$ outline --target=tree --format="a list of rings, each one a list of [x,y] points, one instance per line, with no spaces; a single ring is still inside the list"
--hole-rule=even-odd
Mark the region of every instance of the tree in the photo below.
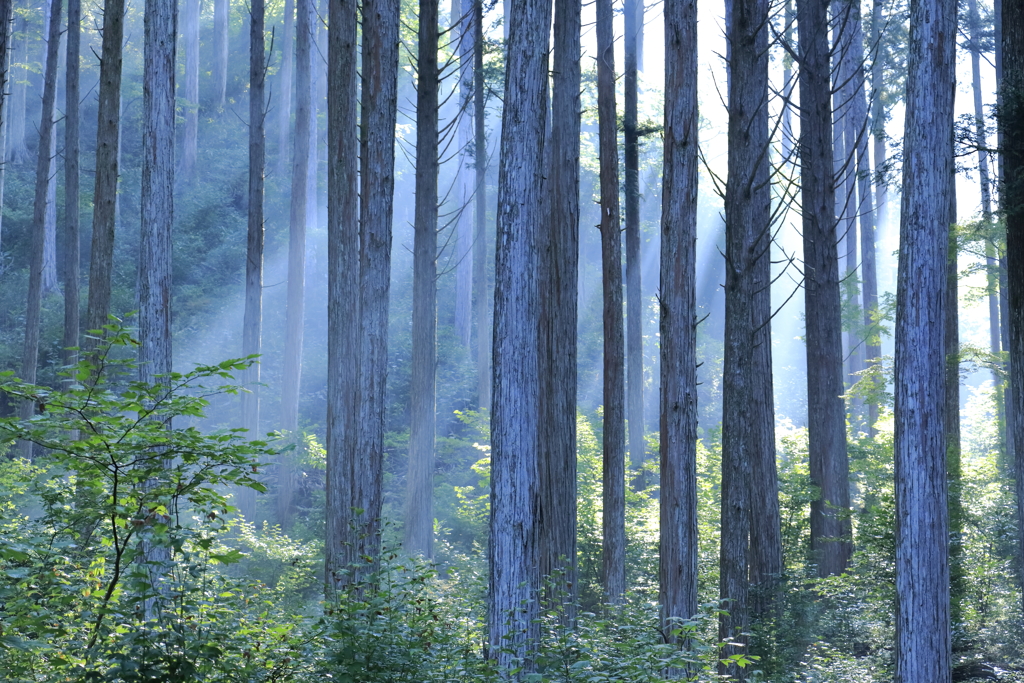
[[[371,557],[376,561],[379,556],[385,421],[385,388],[388,354],[388,312],[389,308],[394,177],[394,150],[397,109],[397,89],[399,14],[399,0],[377,0],[363,5],[361,77],[360,214],[360,300],[359,398],[356,423],[359,427],[356,449],[352,456],[354,465],[352,502],[356,557]]]
[[[624,7],[624,62],[624,116],[623,121],[625,184],[626,301],[626,335],[627,417],[630,459],[634,468],[641,466],[646,457],[644,441],[645,430],[643,396],[644,375],[643,366],[643,343],[642,328],[643,312],[641,284],[639,160],[638,101],[638,58],[643,36],[644,12],[644,0],[626,0]]]
[[[185,66],[184,102],[183,106],[185,119],[180,177],[187,182],[192,182],[198,153],[199,93],[199,24],[201,0],[184,0],[184,18]]]
[[[479,409],[489,409],[491,404],[491,340],[489,320],[489,291],[485,266],[487,255],[486,217],[487,209],[486,174],[488,160],[485,125],[486,111],[486,96],[484,84],[483,57],[485,44],[483,37],[483,0],[473,0],[473,22],[474,68],[474,153],[475,183],[473,276],[475,296],[474,306],[477,334],[476,364],[477,368],[477,404]]]
[[[103,38],[101,50],[97,132],[95,185],[93,199],[93,222],[90,261],[88,305],[86,324],[88,330],[99,330],[106,324],[110,308],[114,237],[117,211],[117,194],[120,136],[119,132],[120,120],[122,45],[124,34],[124,0],[104,0]],[[87,347],[93,343],[87,340]]]
[[[752,581],[752,553],[759,550],[758,583],[781,571],[777,497],[772,509],[771,496],[777,496],[777,478],[775,474],[774,411],[771,397],[770,274],[771,215],[769,169],[767,0],[732,0],[725,16],[729,49],[729,135],[728,174],[725,198],[726,238],[726,309],[723,381],[720,597],[728,602],[728,612],[720,617],[720,640],[742,639],[748,623],[748,583]],[[722,662],[719,673],[742,676],[738,666]],[[755,519],[769,531],[760,538],[751,527]],[[764,496],[755,494],[754,489],[764,490]]]
[[[963,561],[964,511],[962,500],[961,435],[960,414],[960,375],[961,353],[959,331],[958,251],[955,230],[950,229],[945,272],[946,298],[944,303],[946,310],[944,329],[945,376],[944,437],[948,500],[949,538],[950,606],[950,619],[954,636],[958,645],[964,645],[962,612],[963,602],[967,596],[966,578]],[[951,190],[947,224],[956,227],[956,192]],[[955,187],[955,176],[950,179],[951,187]]]
[[[687,619],[697,612],[697,505],[696,472],[697,409],[696,402],[696,308],[695,255],[698,156],[697,57],[697,0],[684,0],[665,4],[665,92],[670,95],[665,101],[663,194],[661,228],[660,324],[661,342],[661,425],[660,444],[661,494],[659,567],[660,601],[665,619]]]
[[[802,216],[807,363],[809,454],[811,479],[821,492],[811,507],[812,545],[820,576],[839,574],[846,568],[852,549],[849,518],[849,467],[846,446],[845,410],[843,401],[841,309],[833,179],[827,4],[821,0],[797,0],[797,21],[800,33],[799,46],[800,127]]]
[[[357,2],[353,0],[329,0],[328,61],[336,67],[328,71],[328,320],[331,331],[328,340],[328,386],[326,438],[325,579],[328,598],[349,583],[349,566],[354,560],[349,523],[352,508],[353,464],[351,455],[355,448],[355,407],[359,364],[350,362],[358,350],[359,299],[351,296],[359,287],[359,236],[357,190],[357,165],[358,149],[356,131],[357,94]]]
[[[576,409],[577,401],[577,321],[579,230],[579,161],[581,114],[580,89],[581,75],[580,58],[581,0],[556,0],[554,8],[554,55],[551,96],[551,128],[546,155],[548,163],[544,196],[544,222],[538,238],[539,270],[540,326],[540,435],[539,439],[540,515],[541,519],[539,560],[541,576],[548,576],[560,572],[558,587],[571,601],[578,591],[576,578],[577,518]]]
[[[944,441],[946,276],[953,169],[953,110],[956,16],[955,4],[946,0],[913,0],[911,6],[897,302],[895,372],[896,582],[897,681],[951,681],[946,450]]]
[[[886,139],[885,124],[887,116],[883,94],[884,73],[886,66],[886,54],[882,42],[884,0],[872,0],[872,24],[871,43],[873,47],[871,73],[871,102],[872,106],[871,123],[871,131],[873,139],[873,147],[875,192],[876,226],[886,226],[887,183],[885,176],[886,166]]]
[[[77,352],[71,350],[79,347],[80,307],[79,287],[80,275],[80,189],[79,80],[81,13],[81,0],[68,0],[67,46],[66,65],[66,101],[64,154],[65,158],[65,208],[64,267],[64,325],[62,361],[64,365],[73,365],[77,360]],[[0,16],[4,16],[2,7]]]
[[[433,508],[437,346],[436,341],[437,315],[437,279],[438,167],[438,109],[439,87],[438,58],[438,0],[420,0],[418,38],[416,128],[416,172],[412,346],[411,414],[410,424],[408,492],[405,519],[405,550],[429,558],[433,557]],[[461,251],[462,242],[456,238]]]
[[[10,75],[10,124],[6,141],[5,160],[20,164],[28,159],[28,149],[26,145],[26,112],[28,81],[28,71],[25,65],[29,60],[29,43],[25,18],[19,15],[14,21],[13,26]]]
[[[299,396],[301,383],[305,300],[306,235],[310,204],[315,206],[316,196],[309,192],[310,156],[316,153],[311,119],[315,114],[313,108],[313,17],[314,9],[312,0],[297,0],[296,43],[296,109],[290,204],[286,325],[281,407],[281,425],[284,430],[294,433],[298,430]],[[280,470],[279,517],[286,529],[290,522],[294,474],[290,454],[283,454]]]
[[[542,223],[541,209],[544,166],[545,117],[536,114],[545,110],[551,6],[549,0],[513,0],[506,11],[510,25],[504,99],[499,176],[494,307],[490,540],[489,551],[490,586],[488,612],[490,655],[503,669],[522,659],[539,634],[536,594],[540,581],[537,573],[538,435],[538,336],[537,229]]]
[[[623,336],[621,242],[620,230],[617,125],[611,0],[597,0],[599,153],[600,160],[602,261],[604,346],[603,481],[603,566],[602,581],[607,600],[617,602],[625,591],[625,430],[624,343]]]
[[[458,189],[455,194],[458,204],[455,232],[456,262],[455,333],[461,344],[468,350],[471,343],[473,257],[473,219],[471,209],[474,182],[470,174],[473,131],[473,55],[474,49],[472,32],[473,0],[453,0],[451,7],[451,38],[453,49],[458,55],[458,109],[457,138],[459,166],[458,171]]]
[[[0,161],[7,161],[7,132],[9,127],[10,109],[9,94],[12,68],[11,67],[13,16],[13,0],[0,0],[0,27],[2,31],[0,47],[0,89],[0,132]],[[3,205],[4,190],[6,174],[6,163],[0,163],[0,206]],[[0,235],[2,235],[2,220],[0,220]]]
[[[1024,266],[1024,166],[1024,8],[1017,3],[1007,2],[1002,5],[1001,21],[1002,71],[999,83],[1002,102],[1000,106],[1000,127],[1003,137],[1002,178],[1007,231],[1006,267],[1008,291],[1008,315],[1004,319],[1009,330],[1010,388],[1010,400],[1007,404],[1007,415],[1014,414],[1021,417],[1024,406],[1024,280],[1020,275]],[[1024,472],[1024,419],[1015,419],[1013,438],[1016,472]],[[1021,557],[1024,557],[1024,477],[1017,475],[1016,487],[1019,527],[1021,534]]]
[[[49,12],[48,35],[36,171],[29,274],[28,298],[25,319],[25,329],[22,364],[22,379],[28,383],[35,383],[39,348],[43,283],[45,225],[49,177],[52,169],[51,143],[56,91],[58,50],[62,0],[51,0]],[[22,419],[29,419],[35,412],[35,403],[29,401],[22,404],[21,413]],[[32,443],[23,440],[20,447],[24,458],[31,459]]]
[[[264,231],[265,108],[265,46],[264,29],[265,7],[263,0],[253,0],[250,9],[249,161],[245,296],[242,349],[243,356],[250,357],[261,353]],[[241,396],[243,425],[253,437],[259,432],[260,404],[260,371],[258,363],[253,363],[244,370],[243,381],[249,391]],[[242,512],[251,521],[255,515],[255,500],[248,490],[243,490]]]
[[[277,164],[278,174],[283,176],[288,156],[290,128],[294,65],[294,42],[295,4],[296,0],[285,0],[284,7],[283,45],[281,63],[279,74],[280,80],[280,93],[278,97],[277,111],[278,115],[278,139]]]
[[[215,94],[218,109],[223,109],[226,101],[227,77],[229,50],[228,30],[229,26],[230,0],[214,0],[214,24],[215,62],[214,68],[215,84]]]

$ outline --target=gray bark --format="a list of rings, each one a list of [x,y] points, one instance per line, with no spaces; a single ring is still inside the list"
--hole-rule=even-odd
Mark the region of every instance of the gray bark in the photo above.
[[[36,171],[29,271],[29,278],[21,377],[25,382],[34,383],[36,379],[40,333],[43,285],[45,226],[49,177],[52,169],[51,141],[53,136],[53,116],[55,104],[57,74],[58,46],[60,34],[61,0],[51,0],[49,7],[48,38],[44,78]],[[21,417],[28,420],[35,412],[35,402],[27,401],[21,405]],[[32,442],[23,441],[19,444],[22,457],[32,458]]]
[[[1010,390],[1007,403],[1007,416],[1014,415],[1012,442],[1017,476],[1015,480],[1021,545],[1020,558],[1024,561],[1024,476],[1019,476],[1024,470],[1024,410],[1024,278],[1020,277],[1024,269],[1024,167],[1024,8],[1019,3],[1005,2],[1001,9],[1001,30],[1002,71],[1000,82],[1001,102],[1000,129],[1003,138],[1001,171],[1004,185],[1003,202],[1007,228],[1006,277],[1007,305],[1004,318],[1004,330],[1008,330],[1008,351],[1010,367]]]
[[[911,4],[897,302],[895,365],[895,426],[897,643],[896,680],[901,683],[924,681],[947,682],[951,680],[946,449],[944,440],[946,285],[950,196],[953,192],[953,104],[956,24],[956,4],[943,0],[916,0]]]
[[[697,0],[682,0],[665,4],[665,91],[672,94],[665,101],[663,197],[662,201],[660,298],[661,368],[660,465],[661,493],[659,574],[661,603],[664,617],[688,619],[697,612],[697,511],[696,466],[697,417],[696,397],[695,254],[698,162],[697,51]]]
[[[123,32],[124,28],[124,0],[105,0],[103,38],[101,50],[96,153],[96,165],[93,207],[93,218],[86,330],[97,330],[106,325],[110,309],[113,248],[117,207],[117,194],[120,135],[119,137]],[[86,348],[94,344],[87,338]]]
[[[80,307],[79,285],[80,281],[80,179],[79,159],[80,155],[79,112],[80,89],[79,84],[81,17],[81,0],[68,0],[67,52],[66,59],[66,104],[64,153],[65,159],[65,212],[64,263],[64,318],[62,363],[67,366],[77,362],[77,351],[71,350],[79,347]],[[0,54],[4,54],[5,47],[0,47]],[[0,18],[5,10],[0,6]]]
[[[294,66],[294,44],[295,0],[285,0],[284,9],[283,45],[281,63],[279,75],[279,91],[276,98],[278,135],[277,164],[278,175],[283,176],[288,159]]]
[[[258,355],[261,351],[264,229],[265,111],[265,39],[264,35],[265,5],[264,0],[252,0],[250,8],[249,167],[245,299],[242,347],[243,356]],[[260,365],[256,362],[244,371],[242,382],[249,392],[242,394],[242,409],[243,427],[255,438],[259,432],[260,410]],[[240,491],[242,512],[250,522],[255,519],[255,498],[253,490],[244,488]]]
[[[623,328],[622,265],[620,226],[617,129],[612,14],[611,0],[597,0],[597,52],[601,221],[600,226],[602,247],[604,360],[603,369],[603,510],[602,514],[603,544],[602,583],[608,602],[618,602],[625,591],[625,381]]]
[[[643,308],[641,286],[640,193],[639,184],[639,139],[637,126],[638,88],[638,47],[642,40],[644,9],[644,0],[626,0],[624,8],[625,31],[624,42],[624,120],[623,124],[625,179],[624,196],[625,206],[626,295],[627,415],[630,460],[634,468],[640,467],[646,458],[644,438],[645,430],[643,395],[644,376],[643,367],[643,339],[642,332]]]
[[[357,422],[359,429],[354,458],[352,508],[355,533],[353,549],[357,557],[378,558],[380,546],[380,519],[382,500],[382,469],[388,346],[388,330],[394,178],[394,151],[397,97],[399,0],[374,0],[363,4],[361,77],[361,99],[360,274],[360,348],[359,352],[360,378]]]
[[[0,99],[0,162],[7,160],[7,146],[10,112],[9,95],[12,69],[11,64],[13,37],[13,0],[0,0],[0,28],[2,32],[0,48],[0,92],[5,93]],[[0,237],[2,237],[2,211],[6,173],[6,163],[0,163]]]
[[[577,307],[579,228],[579,163],[581,112],[580,87],[581,77],[580,56],[581,0],[556,0],[554,11],[554,56],[552,90],[552,125],[548,145],[544,224],[538,239],[540,263],[540,441],[540,572],[543,577],[561,571],[560,580],[556,585],[571,602],[577,593],[576,570],[577,489],[576,434],[577,362]]]
[[[359,310],[359,297],[353,295],[359,288],[359,238],[357,188],[357,4],[356,0],[329,0],[328,62],[336,67],[328,71],[328,325],[331,332],[328,338],[328,368],[325,566],[326,587],[329,598],[350,582],[349,564],[353,559],[349,523],[352,505],[353,453],[355,449],[355,417],[359,364],[351,362],[357,353]]]
[[[884,0],[873,0],[872,9],[872,30],[871,43],[875,51],[872,60],[871,85],[873,151],[875,175],[875,197],[876,225],[883,228],[887,223],[887,184],[883,175],[887,164],[886,154],[885,109],[882,94],[885,64],[885,54],[881,44],[881,33],[884,21],[883,14]]]
[[[309,192],[310,156],[315,154],[315,140],[311,126],[314,86],[313,78],[313,20],[314,8],[312,0],[296,0],[296,112],[291,183],[288,257],[287,306],[281,402],[281,428],[295,435],[298,428],[303,349],[306,249],[306,232],[309,227],[310,205],[315,209],[316,195]],[[281,523],[287,529],[290,524],[295,472],[291,454],[282,454],[279,476],[278,506]]]
[[[543,152],[545,121],[546,96],[551,5],[550,0],[512,0],[507,7],[510,39],[506,71],[499,177],[494,306],[491,504],[489,559],[490,587],[488,614],[490,655],[504,668],[523,658],[539,635],[536,593],[538,589],[538,391],[539,336],[538,332],[537,231],[542,222]]]
[[[229,44],[228,30],[229,24],[230,0],[214,0],[214,27],[215,61],[214,70],[216,101],[219,109],[223,108],[226,102],[227,74],[228,66]]]
[[[800,29],[800,139],[802,172],[801,179],[808,394],[808,421],[810,474],[821,495],[811,504],[811,538],[820,577],[838,574],[845,570],[852,551],[849,518],[849,468],[847,451],[842,369],[841,312],[833,177],[828,37],[826,8],[824,0],[797,0],[797,18]]]
[[[473,0],[454,0],[452,4],[451,29],[450,33],[453,46],[458,55],[458,110],[457,139],[459,164],[456,197],[459,212],[456,227],[456,274],[455,329],[457,338],[466,349],[470,348],[472,327],[473,270],[473,216],[470,208],[474,185],[470,170],[472,164],[470,147],[473,137],[473,58],[474,48],[472,30]]]
[[[486,173],[487,167],[485,89],[483,67],[483,0],[473,0],[474,91],[474,156],[475,180],[473,286],[475,294],[474,311],[477,333],[477,351],[476,355],[478,410],[490,409],[491,401],[491,349],[490,300],[485,264],[487,257],[487,233],[486,228],[487,200]]]
[[[437,346],[436,342],[438,185],[438,110],[439,88],[438,59],[438,0],[420,0],[417,72],[416,169],[412,336],[412,364],[408,486],[405,520],[405,551],[433,558],[433,507]]]
[[[767,0],[729,0],[726,28],[730,51],[728,174],[725,199],[726,236],[725,333],[723,387],[720,577],[720,598],[728,602],[727,613],[720,616],[719,640],[744,643],[749,617],[750,553],[761,540],[752,531],[754,492],[770,483],[752,478],[756,461],[760,474],[769,460],[774,466],[773,407],[771,402],[770,309],[770,220],[768,99]],[[742,678],[742,669],[721,663],[719,673]],[[727,646],[725,654],[734,654],[743,650]]]
[[[192,182],[197,161],[199,110],[199,28],[200,0],[184,0],[184,10],[183,31],[185,46],[185,69],[184,100],[183,104],[184,116],[183,148],[181,162],[180,179],[186,182]]]
[[[29,42],[26,32],[26,21],[20,17],[14,20],[14,43],[11,55],[12,59],[10,78],[11,83],[10,122],[5,153],[7,162],[21,163],[28,159],[28,151],[26,143],[26,109],[28,93],[28,70],[20,64],[27,63],[29,55]]]

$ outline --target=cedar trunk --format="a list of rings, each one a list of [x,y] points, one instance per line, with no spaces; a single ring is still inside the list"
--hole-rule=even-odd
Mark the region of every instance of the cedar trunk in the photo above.
[[[828,36],[826,6],[824,0],[797,0],[797,17],[800,28],[800,125],[802,217],[804,258],[810,475],[821,494],[811,505],[811,539],[820,577],[838,574],[845,570],[851,555],[849,511],[849,469],[846,445],[846,422],[843,401],[841,308],[833,178]]]
[[[627,417],[630,461],[633,468],[639,468],[646,458],[644,438],[645,432],[643,397],[644,374],[643,367],[643,341],[642,332],[643,308],[641,290],[641,259],[639,170],[638,99],[638,46],[642,40],[644,7],[644,0],[626,0],[624,7],[625,34],[624,39],[624,117],[623,124],[625,181],[624,192],[626,264],[626,310]]]
[[[537,114],[546,108],[549,32],[551,24],[551,0],[512,0],[507,10],[510,27],[503,114],[499,178],[494,303],[491,504],[489,557],[490,583],[488,612],[489,654],[504,669],[523,657],[539,636],[537,593],[539,587],[538,564],[538,373],[539,355],[537,257],[537,230],[542,223],[543,151],[546,117]]]
[[[435,433],[435,390],[437,355],[436,338],[437,316],[436,277],[438,207],[438,100],[439,96],[438,53],[438,0],[419,0],[419,44],[417,68],[416,188],[415,193],[411,405],[408,487],[405,520],[405,550],[432,559],[433,541],[433,488]]]
[[[948,552],[949,548],[945,433],[945,382],[947,293],[950,205],[953,191],[953,106],[956,24],[956,5],[946,0],[916,0],[911,4],[897,300],[895,367],[896,624],[896,680],[900,683],[924,681],[948,683],[951,679]]]
[[[80,309],[79,283],[80,279],[80,175],[79,163],[80,151],[79,117],[80,79],[79,75],[81,20],[81,0],[68,0],[67,54],[66,61],[65,167],[65,219],[66,223],[64,242],[64,322],[62,363],[66,365],[74,364],[78,357],[76,349],[79,345]],[[4,16],[4,8],[0,6],[0,16]],[[0,54],[5,49],[0,45]]]
[[[473,0],[473,5],[474,87],[474,155],[475,183],[473,276],[475,296],[474,304],[477,334],[477,351],[476,355],[478,410],[489,410],[491,403],[491,352],[490,297],[486,270],[487,248],[487,197],[486,174],[488,160],[487,155],[485,93],[483,65],[484,42],[483,37],[483,0]]]
[[[665,619],[688,619],[697,612],[697,514],[696,459],[697,422],[695,294],[695,254],[698,164],[697,49],[697,0],[681,0],[665,5],[665,93],[664,136],[664,183],[661,225],[660,325],[661,349],[660,479],[661,483],[659,576],[662,611]]]

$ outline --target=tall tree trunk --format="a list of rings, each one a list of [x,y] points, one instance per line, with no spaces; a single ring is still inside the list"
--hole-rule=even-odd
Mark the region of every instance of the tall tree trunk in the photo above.
[[[353,502],[353,457],[356,446],[355,408],[358,396],[359,364],[352,362],[358,351],[359,297],[353,294],[359,289],[359,237],[357,187],[358,150],[357,125],[357,0],[329,0],[328,62],[335,67],[328,70],[328,329],[328,373],[326,443],[325,575],[327,596],[331,598],[351,580],[349,565],[354,559],[349,524]]]
[[[180,179],[188,183],[193,180],[197,160],[199,111],[199,34],[200,0],[184,0],[184,32],[185,49],[184,120],[183,148],[181,162]]]
[[[782,159],[790,163],[794,161],[792,157],[796,148],[792,122],[792,114],[794,107],[792,100],[793,91],[796,84],[793,78],[793,56],[786,50],[782,56],[783,64],[783,103],[781,127],[781,145]],[[785,44],[790,48],[794,48],[794,0],[785,0],[783,19],[784,19],[784,35]]]
[[[625,590],[625,410],[622,269],[619,205],[618,157],[612,12],[612,0],[597,0],[597,50],[601,218],[600,230],[602,249],[604,354],[603,473],[603,564],[602,583],[608,602],[618,602]]]
[[[1021,274],[1024,270],[1024,7],[1014,2],[1005,2],[1002,7],[1001,22],[1002,72],[1000,82],[1001,103],[1000,128],[1004,141],[1001,168],[1004,185],[1004,212],[1006,216],[1007,234],[1006,264],[1008,304],[1004,318],[1004,329],[1008,328],[1009,343],[1007,347],[1010,366],[1010,393],[1006,413],[1015,416],[1012,442],[1015,449],[1016,483],[1019,529],[1021,536],[1020,562],[1024,567],[1024,476],[1019,475],[1024,471],[1024,369],[1024,278]]]
[[[438,50],[438,0],[420,0],[417,71],[416,172],[412,339],[411,413],[409,447],[408,489],[405,519],[405,550],[429,558],[433,557],[433,493],[436,399],[435,385],[437,358],[436,335],[437,320],[436,269],[438,208],[438,101],[439,97]]]
[[[949,603],[948,524],[945,433],[945,358],[946,278],[953,171],[953,107],[956,22],[956,4],[943,0],[914,0],[911,5],[897,301],[895,365],[895,426],[897,643],[896,680],[901,683],[922,681],[949,682],[951,678]]]
[[[93,203],[93,218],[86,330],[97,330],[106,325],[110,309],[114,235],[117,210],[117,193],[120,137],[119,133],[121,92],[122,50],[125,6],[123,0],[105,0],[103,34],[100,63],[95,183]],[[85,347],[90,348],[94,342],[87,338]]]
[[[300,385],[301,387],[304,316],[306,241],[310,204],[315,208],[316,197],[309,193],[310,155],[315,153],[315,142],[312,135],[311,122],[313,88],[312,73],[313,0],[297,0],[296,45],[296,115],[291,184],[286,327],[281,404],[281,428],[295,436],[298,429]],[[291,454],[283,454],[279,470],[278,517],[284,528],[289,528],[294,487],[294,466]]]
[[[499,180],[494,302],[491,506],[489,559],[490,585],[488,612],[490,656],[503,668],[524,657],[539,635],[536,593],[540,585],[537,571],[538,541],[538,424],[539,360],[537,254],[537,230],[541,224],[545,123],[546,98],[551,4],[549,0],[511,0],[507,10],[510,30],[503,112]]]
[[[645,430],[643,395],[644,376],[643,367],[643,342],[642,331],[643,309],[641,287],[640,212],[638,111],[638,45],[642,39],[644,7],[644,0],[626,0],[624,12],[625,25],[624,112],[625,216],[626,270],[626,327],[628,427],[630,460],[633,468],[639,468],[646,458],[644,438]]]
[[[457,130],[458,160],[458,172],[456,196],[458,204],[458,216],[455,229],[456,260],[455,332],[460,342],[468,351],[471,341],[471,327],[473,286],[473,217],[470,209],[474,183],[470,174],[471,158],[470,146],[473,136],[472,106],[473,102],[473,42],[471,33],[473,8],[472,0],[453,0],[451,10],[451,39],[459,61]]]
[[[265,0],[252,0],[250,9],[249,161],[246,271],[242,350],[243,357],[261,354],[264,229],[265,111]],[[252,437],[258,437],[260,416],[260,365],[254,362],[243,374],[243,383],[249,391],[242,394],[242,408],[243,426]],[[255,520],[255,494],[251,489],[243,488],[240,492],[242,513],[250,522]]]
[[[229,53],[229,22],[230,0],[214,0],[214,34],[215,56],[214,74],[215,78],[215,95],[218,109],[223,109],[226,102],[227,76]]]
[[[66,83],[65,149],[65,216],[66,226],[64,242],[64,319],[62,364],[73,365],[79,357],[76,350],[79,344],[80,312],[79,284],[80,280],[80,180],[79,159],[80,155],[79,110],[80,89],[79,84],[81,17],[81,0],[68,0]],[[5,54],[5,48],[0,45],[0,55]],[[5,10],[0,6],[0,18]]]
[[[852,552],[849,518],[849,469],[846,445],[845,412],[843,402],[841,306],[833,178],[828,36],[826,8],[824,0],[797,0],[797,18],[800,29],[800,121],[802,220],[804,258],[810,474],[821,495],[811,504],[811,538],[820,577],[838,574],[845,570]]]
[[[28,71],[24,65],[29,59],[29,41],[26,33],[27,29],[25,19],[19,16],[14,21],[13,29],[12,63],[10,69],[10,100],[10,124],[5,152],[7,161],[14,163],[22,163],[28,159],[28,149],[26,143],[26,111],[28,92]]]
[[[285,0],[284,9],[284,34],[281,67],[279,75],[280,79],[280,91],[277,98],[278,127],[277,174],[283,177],[288,157],[294,65],[294,37],[295,0]]]
[[[4,162],[7,158],[7,147],[10,113],[10,87],[12,70],[11,65],[13,38],[13,0],[0,0],[0,30],[2,30],[0,49],[0,102],[0,162]],[[6,173],[6,163],[0,163],[0,236],[2,236],[2,211]]]
[[[565,616],[572,620],[572,602],[578,591],[576,579],[577,509],[576,416],[577,388],[577,305],[579,234],[579,165],[581,110],[580,90],[581,76],[580,58],[581,0],[555,0],[554,55],[552,91],[552,126],[548,144],[544,224],[538,239],[540,264],[540,432],[539,443],[540,471],[540,574],[545,577],[561,571],[556,588],[565,595],[570,613]]]
[[[878,322],[877,273],[875,247],[875,221],[876,215],[872,193],[872,172],[868,149],[868,140],[870,136],[870,123],[868,117],[868,103],[865,91],[864,52],[864,40],[859,3],[853,2],[851,6],[851,24],[852,40],[850,45],[852,69],[850,119],[847,129],[848,143],[855,152],[857,194],[856,211],[860,224],[860,262],[864,332],[865,336],[859,342],[863,344],[862,369],[881,356]],[[872,401],[867,404],[867,430],[872,439],[876,433],[874,426],[878,418],[878,404]]]
[[[354,549],[358,557],[378,558],[380,546],[380,518],[382,501],[383,445],[385,422],[385,388],[387,372],[388,332],[394,178],[394,148],[396,123],[399,15],[399,0],[374,0],[363,4],[361,76],[361,104],[360,275],[359,281],[361,330],[359,358],[360,372],[358,415],[359,435],[354,456],[353,497],[354,519]]]
[[[945,301],[946,313],[944,329],[944,338],[946,365],[945,380],[945,406],[944,435],[948,497],[949,531],[950,615],[954,645],[966,646],[962,609],[967,589],[963,561],[964,512],[961,495],[962,487],[960,408],[960,363],[961,355],[959,333],[957,239],[951,228],[950,234],[945,275],[946,297]],[[956,223],[956,203],[955,192],[950,192],[950,207],[947,223],[952,226]],[[952,188],[955,180],[955,176],[950,181]]]
[[[58,148],[57,143],[56,125],[59,117],[55,106],[53,112],[52,130],[49,142],[49,156],[51,160],[51,171],[47,180],[46,193],[46,207],[44,221],[44,248],[42,278],[42,296],[60,293],[57,259],[57,159]],[[58,38],[58,47],[57,64],[61,63],[61,38]],[[58,66],[58,80],[60,70]]]
[[[173,201],[174,171],[175,78],[177,25],[176,3],[159,0],[147,0],[144,22],[143,125],[143,159],[140,203],[141,215],[139,276],[139,380],[145,383],[156,384],[167,382],[164,378],[172,369],[171,311]],[[150,577],[150,585],[162,594],[162,601],[168,598],[158,579],[169,570],[171,557],[168,545],[152,545],[148,542],[142,545],[141,553]],[[152,619],[161,609],[157,600],[146,600],[145,616]]]
[[[52,0],[49,6],[48,39],[44,77],[36,171],[29,274],[29,280],[21,377],[25,382],[34,383],[36,379],[41,319],[41,306],[43,290],[44,238],[48,182],[54,158],[50,154],[56,91],[58,48],[60,34],[61,0]],[[21,407],[21,418],[28,419],[34,414],[35,402],[25,400]],[[19,447],[23,458],[32,458],[32,442],[22,441]]]
[[[720,598],[728,602],[728,612],[720,616],[719,640],[743,643],[748,624],[748,583],[751,569],[750,554],[759,541],[752,533],[755,461],[761,474],[765,461],[774,464],[773,412],[771,400],[770,309],[770,190],[768,168],[768,87],[767,0],[727,0],[726,29],[730,50],[728,103],[729,117],[728,173],[725,200],[726,233],[725,334],[723,385],[720,580]],[[742,678],[741,668],[721,662],[718,673]],[[724,653],[733,654],[742,650],[729,646]],[[759,489],[769,483],[759,479],[755,483]]]
[[[659,577],[663,619],[688,619],[697,612],[697,550],[698,546],[696,468],[697,422],[695,292],[697,189],[698,166],[697,29],[697,0],[682,0],[665,4],[665,93],[664,138],[664,172],[661,229],[660,322],[661,356],[660,475],[661,487]]]
[[[487,164],[486,115],[485,104],[486,98],[483,67],[483,54],[485,46],[483,38],[483,0],[472,0],[473,4],[474,86],[474,156],[475,182],[473,279],[475,295],[475,314],[477,334],[477,351],[476,355],[478,410],[491,409],[491,351],[490,298],[485,265],[487,257],[487,237],[486,224],[487,208],[486,175]]]
[[[886,120],[885,106],[882,96],[884,72],[886,64],[885,53],[882,45],[883,11],[885,0],[872,0],[872,29],[871,44],[874,51],[872,59],[871,84],[872,127],[874,167],[876,225],[883,229],[887,224],[887,161],[885,124]]]

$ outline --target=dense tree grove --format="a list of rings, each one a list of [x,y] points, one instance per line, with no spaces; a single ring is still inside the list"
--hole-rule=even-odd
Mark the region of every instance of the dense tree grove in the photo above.
[[[1024,4],[1015,0],[450,0],[0,0],[0,565],[0,681],[661,681],[882,682],[1024,681]]]

